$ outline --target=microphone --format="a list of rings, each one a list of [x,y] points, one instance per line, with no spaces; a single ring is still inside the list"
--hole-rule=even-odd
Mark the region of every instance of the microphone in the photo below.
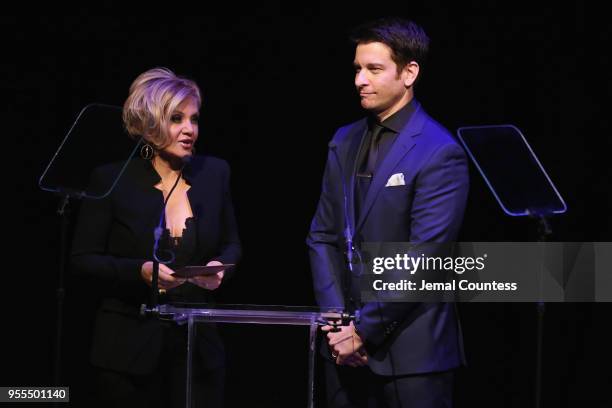
[[[337,152],[337,145],[333,140],[327,145],[332,152],[339,170],[342,181],[344,212],[344,218],[345,226],[344,233],[346,252],[346,256],[349,270],[353,273],[353,259],[354,253],[353,240],[353,236],[349,220],[348,209],[348,199],[345,175]]]
[[[338,167],[342,181],[343,200],[344,208],[344,218],[345,226],[344,230],[345,248],[346,260],[348,267],[344,272],[344,283],[343,292],[345,304],[345,309],[349,312],[342,314],[349,316],[354,307],[354,303],[351,295],[350,284],[353,273],[353,260],[354,254],[353,235],[349,218],[347,186],[346,185],[346,180],[339,156],[337,152],[337,144],[332,140],[328,145],[332,153]],[[342,323],[346,323],[343,317]]]
[[[174,191],[180,180],[182,175],[182,169],[178,175],[163,204],[158,224],[154,231],[154,243],[153,254],[154,260],[160,263],[166,264],[174,262],[175,257],[174,253],[170,250],[166,251],[170,253],[170,259],[166,260],[161,260],[157,255],[159,247],[159,242],[163,233],[163,229],[162,226],[165,220],[165,210],[170,197]],[[182,158],[182,160],[185,164],[185,158]]]
[[[153,256],[155,260],[160,263],[168,264],[173,262],[175,258],[174,253],[170,250],[166,251],[170,253],[170,259],[166,260],[161,260],[157,255],[159,248],[159,241],[163,233],[163,229],[162,226],[165,220],[165,210],[168,202],[171,196],[178,184],[185,168],[187,166],[190,164],[193,158],[193,154],[187,155],[180,158],[182,165],[181,169],[173,185],[165,199],[164,204],[161,211],[159,221],[157,226],[154,230],[154,241]]]
[[[163,227],[165,219],[165,210],[170,197],[176,188],[181,178],[185,166],[188,165],[191,160],[191,155],[182,157],[181,161],[183,165],[173,185],[164,201],[160,215],[158,224],[154,230],[153,259],[154,259],[153,266],[151,286],[151,292],[150,303],[147,308],[143,308],[145,313],[158,313],[157,305],[158,303],[158,291],[159,269],[159,264],[169,264],[175,261],[175,253],[170,249],[166,250],[169,254],[169,259],[162,259],[158,256],[160,240],[163,234]]]

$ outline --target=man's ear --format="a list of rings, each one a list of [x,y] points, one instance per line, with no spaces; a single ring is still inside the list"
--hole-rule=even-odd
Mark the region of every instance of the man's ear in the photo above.
[[[411,61],[406,64],[402,70],[402,78],[404,82],[405,87],[408,88],[412,86],[415,82],[418,76],[420,68],[418,63],[415,61]]]

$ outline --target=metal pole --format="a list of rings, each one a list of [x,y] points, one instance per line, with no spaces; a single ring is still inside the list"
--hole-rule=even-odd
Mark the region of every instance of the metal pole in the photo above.
[[[188,320],[187,346],[186,365],[186,408],[191,408],[192,384],[192,366],[194,342],[195,329],[194,324],[194,319],[193,315],[189,315]]]
[[[314,408],[314,379],[316,347],[316,337],[318,326],[314,318],[311,322],[309,332],[309,356],[308,354],[309,361],[308,384],[308,402],[307,404],[308,408]]]

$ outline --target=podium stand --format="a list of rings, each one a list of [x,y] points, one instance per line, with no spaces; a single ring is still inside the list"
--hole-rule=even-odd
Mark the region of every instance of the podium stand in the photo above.
[[[459,128],[457,132],[460,140],[497,201],[505,213],[510,216],[528,216],[538,221],[539,242],[547,242],[552,235],[549,219],[552,215],[563,214],[568,210],[563,199],[521,131],[513,125],[497,125],[495,126],[472,126]],[[536,385],[535,408],[541,407],[541,390],[544,314],[544,301],[538,301],[537,307]]]
[[[334,310],[324,311],[296,307],[276,306],[241,305],[222,305],[168,304],[159,306],[159,318],[165,320],[171,320],[179,324],[187,324],[187,349],[186,376],[187,380],[186,389],[186,407],[191,408],[193,360],[195,341],[195,323],[223,323],[276,325],[309,326],[308,341],[308,408],[314,408],[314,369],[316,349],[315,341],[318,324],[326,324],[329,320],[338,321],[342,320],[342,314]]]

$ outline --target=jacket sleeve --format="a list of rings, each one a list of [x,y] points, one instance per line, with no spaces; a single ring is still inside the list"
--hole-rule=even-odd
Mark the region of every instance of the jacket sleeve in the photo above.
[[[339,231],[343,229],[342,218],[336,209],[341,205],[337,201],[338,194],[334,195],[333,189],[341,183],[338,170],[334,168],[334,162],[330,151],[323,178],[322,191],[306,242],[309,248],[309,253],[315,296],[319,307],[343,307],[344,303],[341,286],[340,278],[345,267],[342,253],[339,243]]]
[[[109,195],[100,199],[83,199],[75,230],[71,253],[71,265],[74,272],[95,278],[98,283],[102,284],[105,294],[133,303],[141,302],[148,292],[148,287],[141,277],[140,273],[142,264],[148,260],[119,257],[108,254],[108,242],[111,231],[113,220],[112,197]],[[103,187],[108,185],[101,169],[95,169],[90,180],[89,191],[102,191]]]
[[[434,151],[415,180],[415,191],[410,216],[411,233],[410,234],[410,243],[451,243],[456,239],[462,220],[468,193],[469,181],[467,162],[465,154],[461,147],[455,143],[446,143]],[[356,328],[369,349],[377,349],[385,340],[411,312],[419,307],[420,303],[416,302],[367,302],[360,311],[361,318]],[[426,256],[438,256],[448,245],[426,245]],[[416,257],[422,253],[420,249]]]

